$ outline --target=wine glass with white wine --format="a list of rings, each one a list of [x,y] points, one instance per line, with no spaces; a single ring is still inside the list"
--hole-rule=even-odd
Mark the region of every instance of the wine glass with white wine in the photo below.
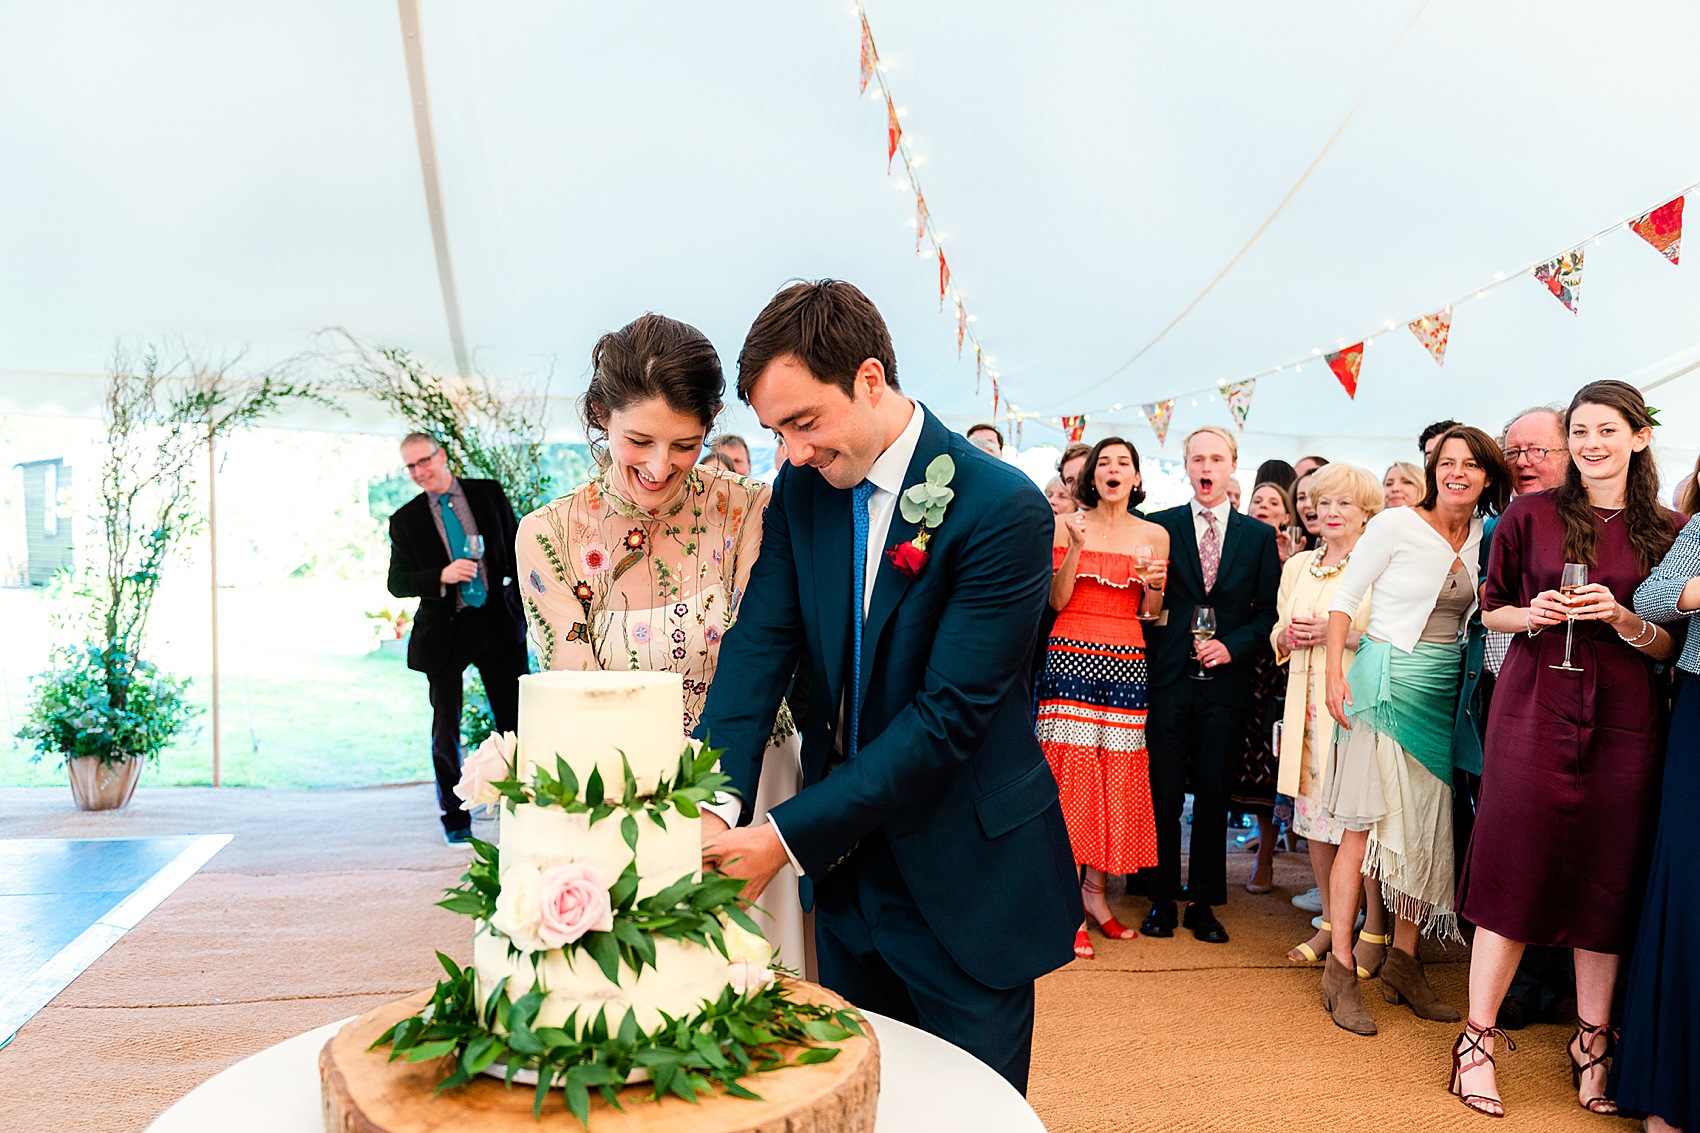
[[[1142,583],[1142,591],[1136,616],[1140,622],[1155,622],[1161,614],[1146,611],[1146,585],[1151,568],[1160,565],[1166,561],[1157,557],[1155,545],[1139,545],[1134,548],[1134,559],[1136,571],[1139,575]]]
[[[1576,591],[1588,584],[1586,564],[1576,563],[1564,563],[1559,590],[1568,604],[1572,600]],[[1574,618],[1567,615],[1566,626],[1566,638],[1563,662],[1549,667],[1559,671],[1581,672],[1582,668],[1572,664],[1573,624]]]
[[[1213,638],[1217,628],[1215,612],[1212,606],[1196,606],[1192,621],[1191,632],[1196,642],[1200,644]],[[1197,657],[1195,649],[1195,660],[1197,667],[1197,672],[1189,675],[1196,680],[1209,680],[1214,679],[1204,666],[1201,658]]]

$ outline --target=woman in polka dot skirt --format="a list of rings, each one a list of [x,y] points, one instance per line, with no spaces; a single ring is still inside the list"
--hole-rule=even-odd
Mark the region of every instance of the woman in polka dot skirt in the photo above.
[[[1084,867],[1082,893],[1087,915],[1111,939],[1132,939],[1139,934],[1111,916],[1105,893],[1105,873],[1128,873],[1158,864],[1145,735],[1148,679],[1140,614],[1151,617],[1160,610],[1169,548],[1168,532],[1132,510],[1144,499],[1137,451],[1131,443],[1114,437],[1101,440],[1090,452],[1074,490],[1083,510],[1057,519],[1051,604],[1059,613],[1050,636],[1038,691],[1037,733],[1058,786],[1076,860]],[[1076,937],[1075,955],[1088,960],[1094,956],[1084,923]]]

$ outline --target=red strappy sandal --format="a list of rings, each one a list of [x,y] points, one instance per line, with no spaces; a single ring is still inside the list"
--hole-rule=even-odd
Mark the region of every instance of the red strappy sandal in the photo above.
[[[1137,930],[1120,924],[1113,915],[1102,922],[1088,912],[1089,920],[1097,924],[1101,932],[1109,939],[1126,940],[1136,939],[1139,934]],[[1082,882],[1082,889],[1084,893],[1100,895],[1106,891],[1102,885],[1094,885],[1089,882]],[[1077,938],[1076,953],[1080,956],[1080,942],[1084,940],[1085,932],[1084,927]],[[1091,958],[1089,955],[1082,958]]]
[[[1507,1050],[1516,1050],[1515,1043],[1506,1032],[1497,1027],[1481,1028],[1470,1021],[1453,1046],[1449,1092],[1459,1097],[1462,1103],[1475,1112],[1493,1118],[1504,1118],[1505,1110],[1503,1100],[1482,1094],[1465,1094],[1462,1089],[1462,1074],[1465,1069],[1474,1069],[1485,1063],[1497,1067],[1494,1055],[1483,1047],[1484,1039],[1497,1038],[1504,1040]],[[1478,1056],[1465,1065],[1464,1058],[1473,1053]],[[1496,1111],[1487,1106],[1498,1106]]]
[[[1571,1043],[1567,1043],[1567,1053],[1571,1061],[1573,1088],[1580,1092],[1583,1075],[1596,1066],[1603,1064],[1613,1055],[1619,1035],[1618,1030],[1608,1024],[1597,1026],[1585,1022],[1579,1019],[1577,1029]],[[1619,1112],[1616,1102],[1603,1094],[1584,1099],[1579,1096],[1579,1104],[1592,1113],[1600,1115],[1615,1115]],[[1598,1056],[1592,1056],[1589,1049],[1594,1038],[1603,1034],[1606,1039],[1606,1051]],[[1589,1059],[1585,1062],[1580,1061],[1572,1048],[1578,1041],[1583,1055]]]

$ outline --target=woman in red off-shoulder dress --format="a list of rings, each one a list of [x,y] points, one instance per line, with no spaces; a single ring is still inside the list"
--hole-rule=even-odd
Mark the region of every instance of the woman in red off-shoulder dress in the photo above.
[[[1037,734],[1058,784],[1075,858],[1083,867],[1082,895],[1088,916],[1112,939],[1132,939],[1138,932],[1122,925],[1110,914],[1105,893],[1105,873],[1123,874],[1158,864],[1145,734],[1147,673],[1140,611],[1152,616],[1159,610],[1168,554],[1168,532],[1132,511],[1143,497],[1136,449],[1121,438],[1107,438],[1094,447],[1077,482],[1076,495],[1085,510],[1058,518],[1051,604],[1059,613],[1049,638],[1038,690]],[[1083,924],[1077,935],[1075,954],[1088,960],[1094,955]]]

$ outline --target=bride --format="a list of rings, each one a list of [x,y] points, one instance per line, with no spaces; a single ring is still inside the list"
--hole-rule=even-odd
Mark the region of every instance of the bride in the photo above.
[[[733,623],[759,547],[768,487],[720,469],[695,466],[706,436],[722,406],[725,385],[719,358],[709,340],[693,326],[652,312],[599,339],[592,353],[592,379],[579,405],[599,472],[593,479],[523,518],[517,532],[517,563],[529,631],[541,665],[552,670],[652,670],[679,673],[684,685],[683,739],[695,726],[714,675],[721,641]],[[761,896],[763,929],[783,964],[801,973],[806,967],[805,933],[794,874],[788,865]],[[789,714],[782,708],[758,791],[756,817],[796,792],[800,781],[799,742]]]

